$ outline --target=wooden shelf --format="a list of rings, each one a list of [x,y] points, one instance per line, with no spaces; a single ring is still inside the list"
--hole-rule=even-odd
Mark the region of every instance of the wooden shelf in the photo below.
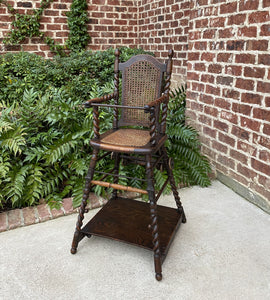
[[[112,199],[81,229],[82,234],[93,235],[105,237],[135,245],[151,250],[153,249],[152,240],[152,229],[148,227],[151,222],[149,203],[118,197],[120,198]],[[163,260],[164,260],[168,251],[169,247],[178,228],[182,221],[182,215],[176,209],[163,206],[157,205],[158,221],[160,248]]]

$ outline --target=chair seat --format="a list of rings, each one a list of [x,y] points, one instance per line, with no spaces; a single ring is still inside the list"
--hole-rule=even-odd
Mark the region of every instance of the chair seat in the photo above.
[[[117,151],[132,152],[136,152],[147,153],[153,150],[150,143],[150,134],[149,130],[129,129],[125,128],[125,129],[110,130],[100,136],[100,138],[91,140],[90,143],[93,147],[106,150]],[[159,146],[164,143],[167,137],[165,135],[162,139],[161,137],[162,143],[159,139]],[[156,147],[153,148],[156,149]]]

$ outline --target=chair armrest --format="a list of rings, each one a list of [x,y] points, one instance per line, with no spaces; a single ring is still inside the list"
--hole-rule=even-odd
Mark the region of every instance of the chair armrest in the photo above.
[[[169,102],[168,101],[168,95],[165,94],[163,95],[159,98],[155,100],[150,102],[144,106],[144,110],[147,112],[149,112],[151,108],[156,106],[160,104],[161,103]]]
[[[88,100],[84,103],[83,104],[86,108],[90,108],[92,105],[92,103],[99,103],[106,102],[114,98],[115,96],[114,92],[113,94],[105,95],[101,97],[95,98]]]

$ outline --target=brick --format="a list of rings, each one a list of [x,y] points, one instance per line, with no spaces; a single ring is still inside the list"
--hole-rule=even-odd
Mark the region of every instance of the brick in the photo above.
[[[235,139],[231,137],[226,134],[224,134],[221,132],[219,132],[218,135],[218,139],[219,141],[228,145],[232,147],[234,147],[236,142]]]
[[[238,36],[241,37],[257,37],[257,27],[253,26],[249,26],[251,27],[246,27],[238,28]]]
[[[218,107],[229,110],[231,106],[231,101],[229,101],[226,99],[220,98],[216,98],[214,104],[217,108]]]
[[[246,54],[242,53],[244,54],[236,54],[235,57],[235,62],[237,63],[250,64],[254,64],[255,62],[255,60],[256,56],[252,54]]]
[[[232,3],[228,3],[220,5],[220,14],[228,14],[235,13],[237,10],[237,2],[230,2]]]
[[[224,50],[225,43],[223,42],[225,41],[215,41],[213,42],[209,42],[209,46],[210,50],[217,50],[221,51],[219,50]]]
[[[219,38],[232,38],[234,37],[234,33],[232,28],[227,28],[223,29],[220,29],[218,32]]]
[[[234,170],[235,166],[235,161],[230,158],[227,156],[226,156],[219,154],[217,158],[217,161],[221,164],[226,166],[227,168],[232,169]]]
[[[241,153],[240,152],[233,149],[231,149],[230,152],[230,157],[231,157],[238,161],[244,163],[242,164],[247,164],[247,156]]]
[[[256,104],[261,105],[261,98],[262,98],[261,96],[257,94],[247,93],[242,93],[241,96],[241,102],[253,104]]]
[[[254,11],[258,9],[259,4],[259,0],[241,0],[239,4],[239,10],[241,11],[250,10],[254,10]]]
[[[257,87],[257,91],[259,92],[266,93],[270,93],[270,82],[264,82],[260,81],[259,83],[258,81]]]
[[[213,73],[221,73],[222,71],[222,66],[219,64],[212,64],[208,66],[208,72]]]
[[[263,133],[269,136],[270,136],[270,125],[268,124],[264,124],[263,129]]]
[[[202,123],[211,127],[212,125],[212,118],[209,117],[205,115],[200,115],[198,119],[200,123]]]
[[[251,166],[258,171],[265,174],[269,176],[270,174],[270,165],[257,160],[255,158],[251,158]]]
[[[1,213],[0,214],[0,232],[6,231],[8,229],[7,216],[7,212],[3,212]]]
[[[199,101],[205,104],[212,105],[214,104],[214,100],[213,96],[210,95],[200,94],[199,99]]]
[[[207,30],[203,31],[203,39],[211,39],[215,38],[216,32],[216,30],[212,29],[205,29]]]
[[[204,126],[203,129],[203,133],[207,136],[209,136],[213,138],[216,138],[216,135],[217,131],[216,130],[206,126]]]
[[[233,77],[223,76],[217,76],[216,83],[222,85],[227,85],[231,86],[233,82],[234,78]]]
[[[30,2],[17,2],[17,6],[19,7],[32,8],[32,3]]]
[[[257,11],[259,12],[254,12],[250,14],[248,19],[249,23],[264,23],[270,20],[270,16],[268,11]]]
[[[266,24],[264,25],[261,26],[260,36],[270,36],[270,24]]]
[[[236,126],[233,126],[232,129],[232,131],[231,131],[233,135],[234,135],[240,139],[249,140],[249,132],[243,129]]]
[[[232,54],[230,53],[219,53],[217,56],[217,62],[232,62]]]
[[[64,215],[64,211],[60,208],[61,209],[57,209],[53,208],[55,209],[51,209],[51,214],[53,218],[56,218]]]
[[[40,222],[46,221],[50,219],[51,219],[51,215],[49,209],[46,204],[42,204],[37,206],[38,218]]]
[[[65,215],[71,214],[76,211],[73,207],[73,201],[72,203],[73,199],[71,198],[64,198],[62,204],[62,206],[64,210]]]
[[[248,42],[247,40],[247,45],[246,47],[247,51],[267,51],[268,49],[268,40],[249,40]]]
[[[218,113],[218,112],[217,108],[212,107],[208,106],[205,106],[204,108],[204,112],[206,115],[210,115],[214,117],[217,117]]]
[[[13,229],[21,226],[22,225],[21,214],[20,209],[16,209],[14,210],[8,211],[7,215],[8,217],[8,229]]]
[[[213,75],[207,74],[201,74],[201,80],[202,82],[206,82],[212,84],[216,83],[215,82],[215,77]]]
[[[59,16],[59,11],[55,10],[45,10],[44,13],[45,16]]]
[[[224,111],[221,111],[220,115],[221,119],[223,119],[229,121],[231,123],[237,124],[238,122],[238,118],[237,114],[234,114],[234,113],[223,110]]]
[[[270,107],[270,97],[265,97],[265,105],[266,107]]]
[[[240,98],[240,93],[237,91],[233,89],[224,88],[222,92],[222,96],[226,98],[231,98],[237,100]]]
[[[270,7],[270,0],[263,0],[263,7],[265,8],[266,7]]]
[[[220,17],[215,17],[217,18],[213,18],[209,19],[209,27],[216,28],[221,28],[222,26],[222,29],[225,25],[225,22],[226,18]],[[207,18],[206,20],[208,20]],[[203,27],[202,25],[201,27]]]
[[[241,174],[245,176],[246,178],[250,179],[254,179],[257,175],[258,174],[249,168],[246,168],[248,167],[241,165],[243,164],[238,164],[237,167],[237,171]]]
[[[262,54],[260,55],[259,53],[258,58],[258,64],[270,65],[270,54]]]
[[[228,128],[228,124],[225,123],[217,120],[214,120],[214,128],[215,128],[222,131],[227,132],[228,132],[229,126]]]
[[[24,225],[30,225],[36,223],[35,208],[33,207],[27,207],[22,209],[23,219]]]
[[[228,147],[225,145],[218,142],[214,140],[212,143],[212,148],[218,150],[218,152],[221,152],[226,154],[228,151]]]
[[[199,92],[204,92],[204,84],[199,83],[195,82],[192,82],[192,90]]]
[[[257,119],[260,119],[265,121],[270,122],[270,110],[265,109],[261,108],[254,108],[253,111],[253,117]]]
[[[233,103],[232,106],[232,110],[237,113],[243,114],[249,116],[250,116],[251,112],[252,106],[238,103]]]
[[[196,52],[197,53],[191,52],[189,52],[188,55],[188,61],[195,61],[199,60],[200,53]]]
[[[244,70],[244,76],[246,77],[263,78],[265,74],[265,69],[263,68],[251,67],[253,68],[249,67],[245,67]]]
[[[254,87],[255,85],[253,80],[248,80],[239,78],[237,79],[236,80],[236,84],[235,86],[240,89],[249,90],[254,90]]]
[[[243,128],[247,128],[253,131],[259,131],[261,123],[252,119],[241,116],[241,127]]]
[[[227,24],[230,25],[243,25],[245,23],[247,15],[245,14],[235,14],[237,15],[232,15],[228,17],[228,19]]]
[[[227,41],[227,45],[226,48],[227,50],[240,51],[244,50],[245,46],[245,44],[246,42],[242,40],[229,40],[231,41]]]
[[[228,65],[230,66],[226,66],[225,69],[225,74],[231,75],[234,76],[240,76],[242,73],[242,66]]]
[[[208,94],[210,94],[220,96],[220,92],[221,90],[219,86],[206,85],[205,93],[206,92]]]
[[[195,63],[194,68],[196,71],[205,71],[206,69],[205,63]]]
[[[266,187],[270,186],[270,178],[262,175],[260,174],[258,174],[258,180],[259,184],[263,185],[264,186],[268,186]],[[270,199],[270,197],[267,198]]]
[[[260,150],[259,155],[259,159],[264,161],[264,162],[269,164],[270,162],[270,152],[265,150]]]
[[[237,149],[242,151],[246,153],[250,156],[256,156],[257,152],[257,148],[252,145],[241,140],[238,140],[237,143]]]
[[[269,137],[265,137],[260,135],[253,134],[253,143],[257,145],[259,144],[260,145],[266,148],[270,149],[270,141]]]
[[[89,197],[89,202],[90,206],[92,209],[97,208],[101,206],[99,199],[99,197],[93,193],[91,193]]]

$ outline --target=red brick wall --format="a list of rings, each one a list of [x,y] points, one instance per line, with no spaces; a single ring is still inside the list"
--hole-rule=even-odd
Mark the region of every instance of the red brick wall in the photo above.
[[[217,171],[228,176],[264,198],[270,200],[270,0],[231,1],[211,0],[191,1],[187,81],[188,82],[187,113],[193,125],[199,130],[203,146],[203,151],[210,159]]]
[[[138,2],[138,29],[139,45],[145,49],[154,52],[156,56],[162,58],[167,57],[168,49],[174,49],[175,54],[174,57],[173,77],[174,85],[186,83],[186,73],[188,41],[189,17],[189,11],[190,1],[182,0],[183,1],[171,0],[142,0]]]
[[[123,45],[131,47],[135,47],[138,43],[137,36],[137,0],[92,0],[88,2],[88,14],[90,21],[88,25],[89,33],[92,39],[89,45],[89,49],[96,50],[102,50],[112,46],[116,46]],[[48,9],[45,10],[41,19],[41,31],[54,39],[57,43],[64,44],[68,36],[67,18],[65,14],[69,10],[72,0],[54,0]],[[11,23],[12,19],[6,8],[3,4],[0,7],[0,29],[1,53],[8,51],[24,51],[33,52],[46,57],[50,57],[54,55],[49,51],[49,47],[38,38],[27,39],[26,41],[22,42],[20,46],[9,46],[5,47],[2,42],[3,38],[11,28]],[[32,9],[38,8],[41,1],[19,0],[21,1],[9,1],[10,4],[22,14],[31,13]]]

